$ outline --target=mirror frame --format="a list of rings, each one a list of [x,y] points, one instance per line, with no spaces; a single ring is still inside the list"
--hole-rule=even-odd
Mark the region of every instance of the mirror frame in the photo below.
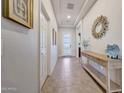
[[[102,15],[98,17],[97,18],[94,22],[92,28],[92,34],[94,38],[99,39],[103,37],[108,29],[108,21],[106,16],[102,16]],[[101,30],[98,32],[97,33],[96,29],[99,24],[103,25],[102,26]]]

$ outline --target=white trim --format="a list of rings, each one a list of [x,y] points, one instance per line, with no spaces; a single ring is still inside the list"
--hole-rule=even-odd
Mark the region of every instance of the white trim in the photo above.
[[[94,1],[86,11],[86,6],[88,6],[88,5],[90,1],[91,0],[86,0],[81,10],[80,11],[80,12],[76,20],[75,21],[74,25],[76,26],[80,20],[84,18],[87,14],[97,1],[97,0]]]
[[[41,0],[41,9],[43,13],[47,20],[48,22],[50,19],[50,18]],[[41,11],[40,10],[40,12],[41,12]]]
[[[50,0],[51,6],[52,4],[52,8],[56,21],[58,27],[58,21],[55,13],[55,9],[54,9],[52,1]]]

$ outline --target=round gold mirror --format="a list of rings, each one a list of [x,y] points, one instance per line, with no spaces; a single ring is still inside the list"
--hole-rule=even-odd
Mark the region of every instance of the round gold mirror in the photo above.
[[[101,17],[97,17],[97,18],[94,22],[93,26],[92,27],[92,35],[96,38],[98,39],[103,37],[108,29],[108,24],[107,17],[103,16],[99,16]]]

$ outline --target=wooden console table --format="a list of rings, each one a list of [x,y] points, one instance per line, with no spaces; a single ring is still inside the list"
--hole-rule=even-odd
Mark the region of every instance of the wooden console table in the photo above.
[[[122,64],[121,60],[117,59],[109,59],[107,56],[99,54],[94,52],[88,51],[83,51],[81,54],[87,58],[87,64],[83,64],[84,69],[100,84],[106,91],[106,93],[121,92],[122,90],[121,86],[114,82],[110,79],[110,70],[115,69],[120,69],[122,68]],[[105,69],[106,75],[104,75],[97,70],[92,66],[89,64],[89,60],[92,60],[98,64],[104,67]]]

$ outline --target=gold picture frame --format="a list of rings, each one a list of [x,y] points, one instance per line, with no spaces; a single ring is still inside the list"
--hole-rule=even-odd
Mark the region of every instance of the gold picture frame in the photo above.
[[[29,28],[33,28],[33,0],[3,0],[3,16],[16,22],[24,26]]]

